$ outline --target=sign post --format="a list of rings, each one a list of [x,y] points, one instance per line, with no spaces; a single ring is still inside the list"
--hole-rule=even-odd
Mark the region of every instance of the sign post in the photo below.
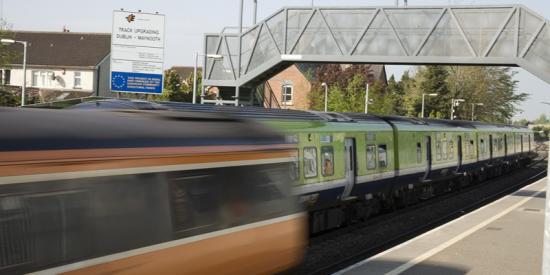
[[[139,93],[161,94],[163,90],[165,16],[160,14],[139,13],[122,11],[113,11],[113,28],[111,42],[111,68],[110,81],[111,91],[116,92]]]

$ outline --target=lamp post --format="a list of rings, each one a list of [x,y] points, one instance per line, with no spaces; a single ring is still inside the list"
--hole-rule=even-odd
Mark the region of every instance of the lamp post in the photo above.
[[[422,96],[422,100],[421,117],[424,118],[425,116],[425,96],[427,95],[431,97],[435,97],[439,95],[437,93],[433,93],[427,94],[423,93]]]
[[[451,120],[454,120],[455,116],[454,113],[455,115],[455,107],[457,107],[459,106],[461,102],[465,102],[465,100],[463,99],[454,99],[453,97],[452,101],[451,112]]]
[[[369,85],[367,82],[366,86],[366,90],[365,103],[365,114],[368,114],[368,106],[370,102],[369,99]]]
[[[223,55],[211,54],[199,54],[197,51],[195,54],[194,79],[193,80],[193,93],[192,104],[196,104],[197,84],[197,75],[198,61],[199,57],[204,57],[211,58],[217,60],[223,59]],[[204,90],[201,84],[201,99],[204,95]]]
[[[474,121],[475,115],[475,106],[484,106],[484,104],[482,103],[474,103],[470,104],[472,105],[472,116],[471,120]]]
[[[23,49],[23,80],[21,96],[21,106],[25,106],[26,83],[26,77],[27,71],[26,73],[27,59],[27,41],[18,41],[11,39],[0,39],[0,43],[9,45],[17,43],[22,44],[24,48]]]
[[[324,112],[327,112],[328,110],[328,85],[324,82],[321,84],[322,88],[323,86],[325,91],[324,106]]]

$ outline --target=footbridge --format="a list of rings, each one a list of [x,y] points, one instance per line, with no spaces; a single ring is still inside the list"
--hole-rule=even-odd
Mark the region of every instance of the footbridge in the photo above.
[[[245,91],[249,93],[276,73],[296,62],[411,64],[442,64],[519,66],[550,84],[550,22],[523,5],[505,5],[500,6],[459,6],[437,7],[295,7],[283,8],[242,33],[228,33],[206,34],[204,44],[205,57],[203,61],[204,75],[203,85],[233,91],[234,95],[224,98],[223,103],[237,105],[243,100]],[[204,89],[202,102],[209,103],[204,97]]]

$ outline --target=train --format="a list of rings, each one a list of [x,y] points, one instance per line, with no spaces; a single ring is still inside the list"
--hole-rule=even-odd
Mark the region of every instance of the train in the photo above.
[[[527,164],[534,156],[534,133],[527,128],[501,124],[494,124],[470,121],[427,119],[393,116],[381,116],[351,113],[324,112],[204,105],[196,105],[185,103],[105,99],[76,105],[71,108],[83,110],[106,109],[112,108],[187,111],[192,111],[199,114],[222,113],[260,122],[284,133],[288,144],[294,144],[294,160],[289,170],[290,177],[295,183],[294,192],[309,213],[309,234],[316,234],[367,218],[383,210],[401,207],[501,175]]]
[[[80,110],[55,110],[24,108],[0,108],[0,207],[0,274],[216,274],[264,274],[281,272],[298,264],[303,255],[307,239],[307,217],[293,193],[288,167],[294,159],[294,147],[286,143],[285,137],[262,124],[224,115],[164,110],[105,110],[101,112],[84,112]]]

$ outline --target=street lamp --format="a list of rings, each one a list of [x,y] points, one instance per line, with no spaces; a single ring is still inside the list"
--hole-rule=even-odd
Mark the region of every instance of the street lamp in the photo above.
[[[27,41],[18,41],[11,39],[0,39],[0,44],[11,45],[17,43],[22,44],[24,48],[23,53],[23,80],[21,98],[21,106],[25,106],[26,83],[26,74],[27,46]]]
[[[465,100],[463,99],[454,99],[453,97],[452,101],[451,112],[451,120],[454,120],[455,116],[454,113],[455,115],[455,107],[457,107],[459,106],[461,102],[465,102]]]
[[[196,104],[197,83],[197,76],[198,58],[200,57],[204,57],[211,58],[215,60],[219,60],[224,58],[223,57],[222,55],[212,54],[199,54],[197,51],[195,54],[194,79],[193,82],[193,93],[192,104]],[[204,89],[201,83],[201,98],[204,97]],[[203,69],[203,75],[204,73],[204,67]],[[204,75],[203,78],[204,80]]]
[[[323,86],[325,91],[324,106],[324,112],[327,112],[328,108],[328,85],[324,82],[321,84],[322,88]]]
[[[543,101],[540,102],[541,104],[550,105],[550,102]]]
[[[371,103],[369,99],[369,85],[367,82],[366,86],[366,90],[365,103],[365,114],[368,114],[368,105]]]
[[[472,116],[471,120],[474,121],[475,115],[475,106],[484,106],[484,104],[482,103],[474,103],[470,104],[472,105]]]
[[[427,95],[431,97],[435,97],[439,95],[437,93],[433,93],[427,94],[423,93],[422,96],[422,102],[421,115],[423,119],[425,116],[425,111],[424,113],[425,107],[425,96]]]

